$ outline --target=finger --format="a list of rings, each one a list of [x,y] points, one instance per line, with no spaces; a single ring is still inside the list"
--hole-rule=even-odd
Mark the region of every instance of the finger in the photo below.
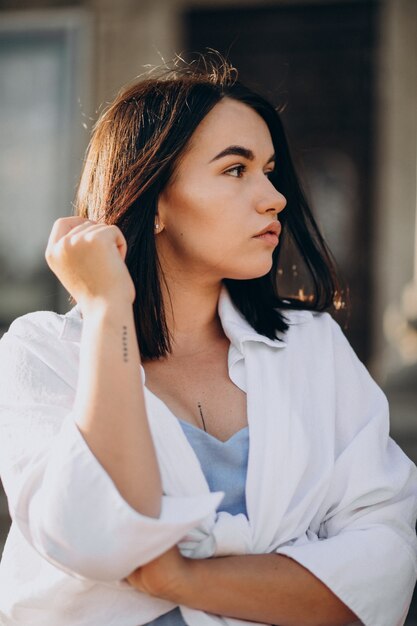
[[[136,588],[137,590],[144,591],[144,588],[141,586],[140,581],[140,575],[138,570],[136,570],[124,579],[128,582],[131,586]]]
[[[125,260],[127,249],[127,243],[123,234],[117,226],[104,224],[87,224],[78,226],[68,233],[69,237],[82,233],[82,237],[88,242],[92,241],[100,232],[104,238],[108,240],[109,244],[115,244],[122,259]]]
[[[113,243],[117,246],[119,252],[124,260],[127,250],[127,243],[125,238],[123,234],[119,228],[115,225],[106,225],[97,227],[96,231],[102,231],[104,236],[108,237],[109,241]]]
[[[99,225],[94,223],[86,222],[86,223],[78,226],[68,232],[66,236],[69,237],[82,233],[84,236],[91,232],[95,232],[109,228],[105,225]]]
[[[82,217],[78,216],[70,216],[68,217],[60,218],[55,221],[51,230],[48,240],[47,248],[53,245],[69,232],[75,228],[82,226],[86,224],[92,224],[92,221]]]
[[[97,225],[92,228],[88,228],[86,232],[86,239],[89,240],[93,233],[95,235],[100,232],[101,232],[103,236],[107,238],[111,243],[115,243],[121,253],[127,249],[127,244],[125,238],[123,234],[117,226],[113,225]]]

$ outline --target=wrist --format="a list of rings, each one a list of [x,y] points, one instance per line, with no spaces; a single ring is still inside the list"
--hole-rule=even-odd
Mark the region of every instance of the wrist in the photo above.
[[[180,570],[180,574],[177,579],[175,587],[170,590],[169,597],[164,598],[179,605],[182,604],[192,608],[193,599],[195,598],[195,593],[197,589],[200,575],[204,559],[194,559],[182,557],[182,565]]]
[[[112,300],[104,298],[92,298],[82,301],[81,299],[78,303],[80,307],[83,319],[96,318],[106,318],[113,319],[119,316],[133,315],[133,304],[127,299],[122,299]]]

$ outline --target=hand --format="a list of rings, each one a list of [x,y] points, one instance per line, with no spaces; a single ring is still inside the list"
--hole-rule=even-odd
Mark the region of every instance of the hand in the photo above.
[[[56,220],[52,228],[45,253],[45,257],[49,266],[67,290],[80,305],[82,309],[93,301],[128,301],[133,304],[135,297],[135,288],[127,267],[124,261],[127,253],[127,244],[123,234],[117,226],[100,223],[76,216],[71,216]]]
[[[126,580],[135,588],[150,595],[172,601],[178,603],[181,596],[182,589],[186,586],[190,572],[192,560],[182,556],[177,546],[175,546],[156,559],[137,569],[128,576]]]

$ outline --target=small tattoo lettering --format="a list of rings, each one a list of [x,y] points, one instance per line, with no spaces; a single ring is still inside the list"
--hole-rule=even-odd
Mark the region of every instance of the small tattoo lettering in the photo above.
[[[127,330],[127,326],[123,326],[122,338],[123,358],[123,362],[128,362],[128,343]]]

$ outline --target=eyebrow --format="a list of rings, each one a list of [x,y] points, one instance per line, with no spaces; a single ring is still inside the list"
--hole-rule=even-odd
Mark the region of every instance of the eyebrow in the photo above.
[[[212,159],[211,159],[210,163],[226,156],[235,155],[240,156],[248,160],[253,161],[255,158],[253,151],[249,149],[242,146],[236,145],[231,145],[223,150]],[[269,159],[266,164],[268,164],[275,161],[275,153]]]

